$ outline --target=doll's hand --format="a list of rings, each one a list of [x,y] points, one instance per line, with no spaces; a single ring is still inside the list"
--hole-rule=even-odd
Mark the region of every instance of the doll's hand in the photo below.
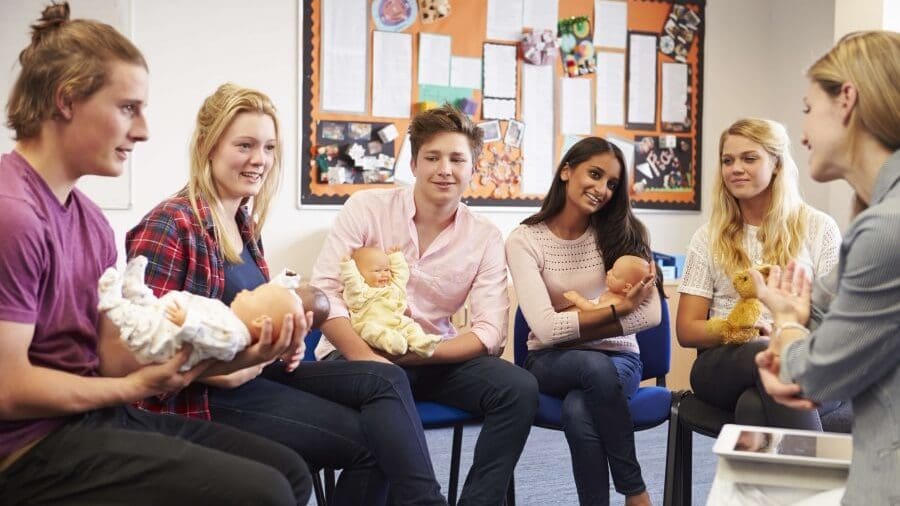
[[[564,298],[573,304],[574,310],[581,311],[588,311],[597,309],[601,306],[593,303],[576,291],[568,291],[563,293]]]
[[[181,306],[178,302],[173,300],[171,304],[166,307],[166,316],[168,320],[179,327],[183,326],[186,319],[186,312]]]
[[[398,245],[394,245],[387,249],[386,252],[389,255],[393,253],[401,251],[401,247]]]
[[[810,313],[811,281],[808,271],[796,262],[791,260],[784,271],[778,266],[772,266],[767,281],[755,268],[749,271],[754,283],[758,297],[772,313],[776,325],[791,322],[795,322],[805,326],[808,321]]]

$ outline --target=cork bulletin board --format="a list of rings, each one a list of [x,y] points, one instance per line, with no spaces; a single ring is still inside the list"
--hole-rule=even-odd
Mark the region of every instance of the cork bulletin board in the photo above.
[[[632,201],[635,207],[668,210],[699,210],[705,0],[305,0],[303,4],[300,56],[304,59],[300,93],[300,204],[342,204],[354,191],[411,183],[408,140],[404,137],[413,114],[447,101],[465,110],[485,130],[487,141],[463,201],[474,206],[538,206],[562,155],[577,140],[589,135],[606,138],[621,148],[626,155]]]

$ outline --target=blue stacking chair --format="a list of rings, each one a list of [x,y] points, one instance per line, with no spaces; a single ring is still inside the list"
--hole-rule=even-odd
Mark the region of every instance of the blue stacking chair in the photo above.
[[[640,355],[643,366],[643,380],[652,378],[656,380],[656,386],[639,387],[637,391],[632,397],[629,404],[635,431],[645,430],[658,426],[668,420],[672,403],[672,394],[665,386],[665,375],[669,372],[671,351],[669,310],[667,302],[664,298],[661,302],[662,318],[659,326],[637,333],[636,337],[640,350]],[[562,399],[540,393],[538,410],[535,417],[534,426],[557,430],[563,430],[562,419]],[[528,354],[527,343],[530,328],[520,308],[516,310],[514,336],[514,359],[516,364],[523,367]]]
[[[463,429],[464,425],[479,423],[483,421],[481,417],[460,409],[440,403],[439,402],[416,402],[416,408],[425,429],[453,427],[449,484],[447,494],[449,506],[455,506],[457,501]],[[318,506],[327,506],[335,485],[335,471],[331,469],[323,469],[321,473],[313,474],[315,496]],[[321,332],[313,329],[305,338],[306,348],[303,361],[315,361],[314,351],[321,337]],[[508,499],[507,504],[511,506],[515,504]]]

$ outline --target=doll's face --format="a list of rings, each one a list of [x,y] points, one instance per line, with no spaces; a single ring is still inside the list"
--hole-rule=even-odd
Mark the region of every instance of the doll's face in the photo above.
[[[367,247],[358,249],[354,252],[353,257],[359,271],[368,286],[375,287],[383,287],[388,285],[391,280],[391,274],[389,257],[385,252],[377,248]]]
[[[235,314],[250,330],[254,340],[258,338],[261,330],[260,317],[265,316],[271,318],[273,329],[273,339],[277,339],[280,334],[282,322],[286,314],[302,314],[303,308],[299,298],[291,289],[269,283],[265,283],[253,290],[244,290],[238,293],[232,302],[230,307]]]
[[[614,264],[612,269],[607,272],[607,285],[610,291],[617,294],[623,295],[629,291],[633,286],[641,281],[649,272],[649,262],[639,257],[626,255],[619,258]]]

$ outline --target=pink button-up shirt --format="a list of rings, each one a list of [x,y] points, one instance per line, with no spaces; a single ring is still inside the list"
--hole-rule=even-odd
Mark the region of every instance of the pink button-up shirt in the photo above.
[[[311,283],[324,291],[332,304],[329,318],[350,317],[342,295],[343,287],[340,279],[339,264],[342,258],[348,256],[357,248],[371,246],[386,249],[396,245],[402,249],[410,268],[410,277],[407,287],[408,315],[421,325],[426,333],[442,335],[445,339],[458,335],[449,318],[469,299],[472,330],[491,355],[500,355],[505,344],[509,304],[507,289],[507,272],[503,239],[499,230],[485,219],[475,215],[461,203],[451,224],[438,235],[423,255],[419,255],[418,235],[413,220],[416,210],[411,187],[383,190],[368,190],[356,192],[346,201],[329,234],[314,267]],[[316,350],[316,356],[320,359],[335,349],[325,335]]]

